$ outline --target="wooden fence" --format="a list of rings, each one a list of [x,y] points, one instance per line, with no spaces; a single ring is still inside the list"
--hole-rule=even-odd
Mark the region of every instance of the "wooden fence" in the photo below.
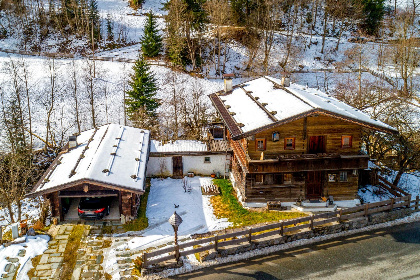
[[[144,253],[142,259],[143,263],[142,266],[147,267],[151,265],[161,263],[169,260],[173,260],[180,256],[185,256],[213,249],[217,251],[221,247],[237,245],[244,243],[251,243],[260,239],[268,237],[277,238],[289,232],[295,232],[304,229],[313,229],[315,227],[335,222],[366,216],[370,214],[388,211],[398,208],[413,208],[418,211],[420,199],[418,195],[415,200],[411,201],[411,195],[408,196],[393,198],[389,200],[366,204],[333,212],[323,213],[295,219],[287,220],[253,228],[242,228],[230,233],[192,241],[161,249],[148,253]]]
[[[393,195],[398,197],[407,196],[410,194],[408,193],[385,179],[384,177],[378,174],[377,176],[378,178],[378,185],[389,192]]]

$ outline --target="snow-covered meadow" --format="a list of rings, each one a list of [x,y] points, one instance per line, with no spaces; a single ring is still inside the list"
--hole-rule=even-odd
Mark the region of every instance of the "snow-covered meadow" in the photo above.
[[[149,221],[149,227],[141,233],[142,237],[135,237],[126,245],[128,249],[144,249],[161,245],[173,241],[174,230],[168,221],[169,217],[176,211],[181,217],[183,221],[179,228],[179,234],[180,238],[196,233],[201,233],[223,229],[232,225],[224,218],[220,219],[216,218],[213,213],[213,209],[210,202],[210,196],[204,196],[201,192],[201,186],[210,184],[212,179],[208,177],[195,177],[191,178],[186,178],[191,187],[191,191],[184,191],[182,179],[173,179],[169,178],[163,179],[152,179],[148,200],[146,214]]]

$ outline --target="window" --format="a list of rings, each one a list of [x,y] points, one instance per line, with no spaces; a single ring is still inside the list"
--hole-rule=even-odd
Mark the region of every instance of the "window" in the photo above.
[[[284,182],[282,183],[287,184],[291,184],[292,182],[292,174],[290,173],[285,173],[284,176]]]
[[[279,141],[280,137],[280,136],[279,132],[273,132],[272,135],[272,141],[275,142]]]
[[[352,146],[352,136],[342,136],[341,140],[342,148],[351,148]]]
[[[295,138],[285,138],[284,141],[284,149],[288,150],[292,150],[295,149]]]
[[[347,171],[340,171],[340,182],[345,182],[349,181],[347,179]]]
[[[266,139],[264,138],[257,138],[256,141],[256,150],[258,150],[262,151],[266,149]]]
[[[209,157],[204,157],[204,163],[211,163],[211,158]]]
[[[328,182],[335,182],[336,180],[336,174],[328,174]]]

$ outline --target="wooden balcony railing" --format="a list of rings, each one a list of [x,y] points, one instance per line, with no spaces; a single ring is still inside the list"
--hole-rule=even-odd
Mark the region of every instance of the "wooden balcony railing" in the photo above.
[[[313,171],[329,170],[358,169],[364,169],[368,167],[369,155],[350,155],[328,154],[318,154],[314,155],[310,154],[302,154],[300,155],[281,155],[276,159],[254,160],[249,160],[249,172],[268,172],[290,172]]]

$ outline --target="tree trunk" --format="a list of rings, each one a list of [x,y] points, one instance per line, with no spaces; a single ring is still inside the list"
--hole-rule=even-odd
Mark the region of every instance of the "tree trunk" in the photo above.
[[[24,67],[24,76],[26,93],[28,110],[28,119],[29,125],[30,143],[30,150],[32,154],[33,148],[33,141],[32,128],[32,124],[31,105],[29,92],[28,79],[27,69],[25,64]]]
[[[344,23],[341,23],[340,26],[338,37],[337,43],[335,49],[337,51],[338,51],[340,42],[342,35]]]
[[[324,24],[323,28],[322,43],[322,47],[320,52],[323,53],[324,53],[325,41],[326,34],[327,30],[327,20],[328,18],[327,13],[328,12],[324,11]]]

